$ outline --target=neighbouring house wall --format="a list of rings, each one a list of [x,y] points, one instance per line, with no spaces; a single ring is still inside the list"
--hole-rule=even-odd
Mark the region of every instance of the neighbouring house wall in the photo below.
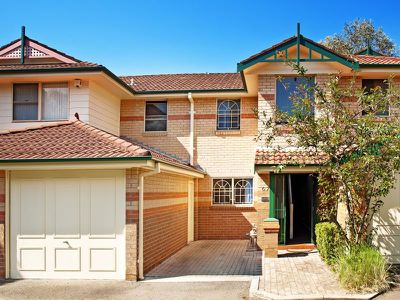
[[[0,171],[0,279],[4,279],[5,277],[6,268],[5,249],[5,196],[6,190],[5,175],[5,171]]]
[[[100,129],[119,136],[120,103],[120,99],[112,94],[96,83],[83,80],[82,86],[78,88],[74,86],[73,81],[69,82],[69,120],[76,120],[74,114],[78,112],[80,120]],[[23,128],[45,124],[52,124],[48,121],[20,122],[13,122],[13,83],[0,83],[0,130]]]
[[[374,236],[374,243],[380,250],[383,255],[387,256],[390,263],[400,264],[400,238],[399,240],[400,232],[400,175],[398,175],[394,188],[390,192],[383,200],[384,203],[380,210],[375,215],[373,220]]]
[[[119,135],[120,109],[120,99],[96,83],[91,81],[89,84],[89,123],[93,126],[115,135]]]
[[[188,241],[188,178],[169,174],[162,173],[144,178],[144,272],[146,273],[186,245]],[[140,170],[127,170],[127,220],[130,220],[135,226],[135,231],[138,218],[138,181]],[[127,252],[127,268],[129,266],[136,271],[136,259],[133,258],[138,253],[130,250],[132,254],[132,258]],[[130,242],[127,241],[127,247],[131,247]]]
[[[29,122],[13,122],[13,83],[0,84],[0,130],[9,129],[25,128],[30,126],[34,126],[42,124],[52,124],[48,121],[43,122],[39,121]],[[69,120],[77,120],[74,116],[76,112],[79,114],[80,118],[83,122],[89,122],[89,90],[87,81],[82,81],[82,87],[78,88],[75,87],[72,82],[69,82],[70,93],[70,97]]]

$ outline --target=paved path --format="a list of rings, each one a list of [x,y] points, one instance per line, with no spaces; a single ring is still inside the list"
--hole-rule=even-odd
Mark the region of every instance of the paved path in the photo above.
[[[317,251],[307,253],[287,253],[277,258],[266,258],[264,261],[264,275],[259,287],[269,294],[288,297],[305,296],[347,296],[352,295],[340,287],[335,275],[321,259]]]
[[[10,282],[0,282],[0,299],[16,299],[20,300],[31,299],[85,299],[89,300],[93,299],[100,300],[106,299],[131,300],[135,299],[146,300],[150,300],[155,299],[160,300],[218,300],[223,299],[236,300],[247,299],[250,282],[224,282],[190,283],[158,283],[115,281],[104,281],[90,280],[83,281],[79,280],[69,281],[24,280]]]
[[[220,240],[200,240],[192,243],[185,247],[148,273],[145,277],[177,277],[195,275],[235,275],[248,276],[261,275],[262,263],[262,255],[261,251],[255,251],[249,248],[249,242],[246,240],[228,240],[224,241]]]

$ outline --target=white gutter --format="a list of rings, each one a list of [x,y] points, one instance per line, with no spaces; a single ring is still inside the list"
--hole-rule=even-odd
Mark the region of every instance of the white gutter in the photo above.
[[[194,166],[194,113],[195,115],[194,106],[194,102],[191,91],[188,94],[188,99],[190,103],[190,112],[189,110],[190,116],[190,136],[189,153],[190,165]]]
[[[139,227],[139,236],[138,240],[139,246],[138,244],[139,252],[138,258],[139,270],[139,279],[144,279],[144,273],[143,269],[144,261],[144,248],[143,250],[144,240],[143,220],[144,210],[144,178],[150,176],[157,174],[159,174],[161,171],[159,162],[156,162],[155,169],[151,171],[139,174],[139,184],[138,188],[139,192],[139,205],[138,209]]]

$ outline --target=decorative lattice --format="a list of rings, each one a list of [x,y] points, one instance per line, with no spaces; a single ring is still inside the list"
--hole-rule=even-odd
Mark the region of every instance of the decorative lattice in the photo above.
[[[50,56],[43,52],[29,46],[25,47],[25,56],[31,58],[49,57]],[[9,58],[11,59],[16,58],[20,58],[21,56],[21,48],[19,47],[16,48],[6,53],[1,57],[5,58]]]

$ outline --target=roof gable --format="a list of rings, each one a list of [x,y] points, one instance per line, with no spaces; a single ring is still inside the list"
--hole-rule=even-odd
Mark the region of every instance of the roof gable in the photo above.
[[[242,71],[260,62],[283,62],[287,61],[306,62],[337,62],[352,69],[358,69],[358,64],[355,60],[351,58],[336,52],[312,40],[307,38],[300,34],[298,34],[258,53],[238,63],[237,68],[238,71]],[[289,49],[295,48],[297,48],[297,56],[294,58],[288,56]],[[307,58],[300,55],[300,48],[306,48],[308,52]]]
[[[24,57],[30,59],[54,59],[62,63],[77,63],[81,62],[81,61],[71,56],[57,50],[48,46],[25,36],[22,38],[14,41],[0,48],[0,64],[2,60],[13,60],[17,59],[19,61],[21,60],[21,56],[22,48],[24,48]]]

